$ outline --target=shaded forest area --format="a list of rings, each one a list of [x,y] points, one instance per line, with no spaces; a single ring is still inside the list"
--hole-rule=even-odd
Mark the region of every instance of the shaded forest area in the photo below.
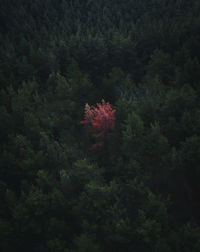
[[[123,252],[200,252],[200,70],[200,2],[196,0],[122,0],[0,0],[0,180],[0,252],[7,252]],[[105,137],[99,148],[90,148],[99,142],[94,136],[88,137],[83,124],[85,104],[95,105],[103,99],[110,103],[115,113],[115,125]]]

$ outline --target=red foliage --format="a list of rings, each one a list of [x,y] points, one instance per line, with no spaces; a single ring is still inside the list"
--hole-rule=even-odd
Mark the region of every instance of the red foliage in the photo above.
[[[105,137],[106,134],[114,127],[115,121],[115,115],[114,117],[115,110],[112,109],[110,103],[108,102],[106,103],[102,98],[102,102],[101,103],[97,103],[97,107],[92,106],[90,107],[87,103],[85,106],[85,117],[84,121],[81,121],[81,124],[83,124],[86,126],[87,130],[91,131],[94,136],[97,137]]]

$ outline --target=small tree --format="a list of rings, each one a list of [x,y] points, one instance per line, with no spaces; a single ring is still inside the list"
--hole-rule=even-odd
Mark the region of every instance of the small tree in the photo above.
[[[101,102],[102,103],[97,103],[97,107],[91,106],[90,107],[87,103],[85,106],[85,119],[82,121],[80,123],[85,125],[87,134],[87,138],[89,134],[90,134],[100,141],[101,145],[103,144],[102,140],[105,139],[106,136],[109,131],[111,131],[114,126],[115,122],[115,114],[114,116],[115,111],[111,106],[109,102],[105,102],[103,98]]]

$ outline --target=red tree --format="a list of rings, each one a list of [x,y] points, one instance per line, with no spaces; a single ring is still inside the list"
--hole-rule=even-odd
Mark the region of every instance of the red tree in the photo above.
[[[108,132],[114,127],[115,121],[115,110],[111,108],[111,106],[109,102],[105,102],[102,98],[102,103],[97,103],[97,107],[91,106],[90,107],[87,103],[85,106],[85,119],[80,123],[86,125],[87,135],[90,133],[91,134],[97,138],[101,139],[105,137]]]

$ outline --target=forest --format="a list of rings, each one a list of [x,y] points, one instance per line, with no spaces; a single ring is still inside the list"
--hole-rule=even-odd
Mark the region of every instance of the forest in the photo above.
[[[0,0],[0,252],[166,252],[200,252],[200,74],[200,0],[44,0]]]

